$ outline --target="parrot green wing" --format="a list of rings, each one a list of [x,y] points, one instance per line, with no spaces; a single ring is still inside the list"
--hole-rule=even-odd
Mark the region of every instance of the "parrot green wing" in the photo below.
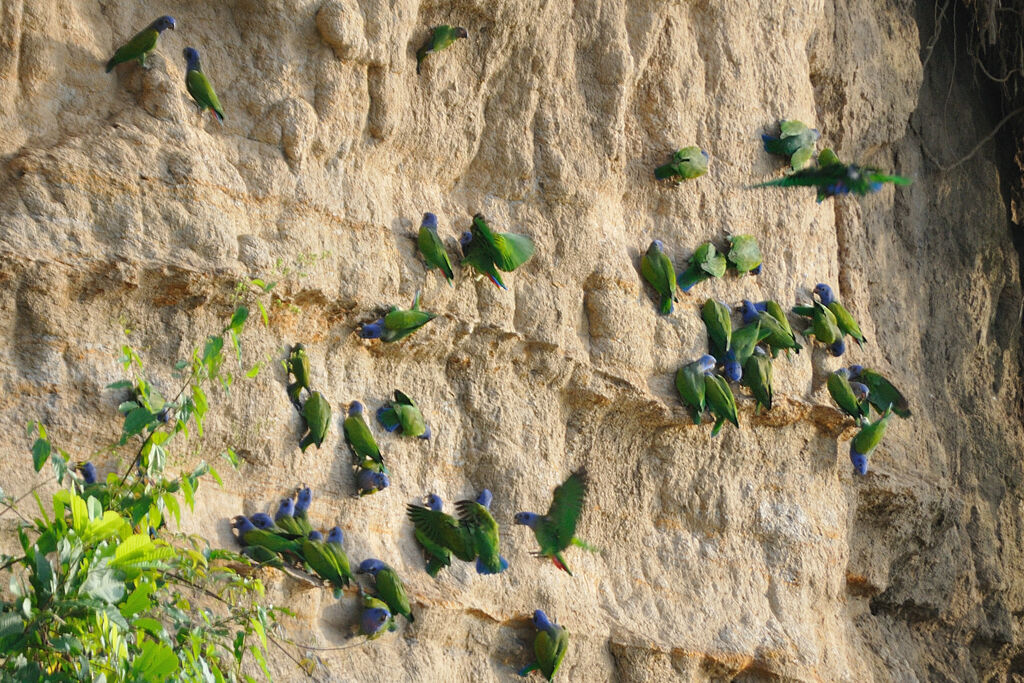
[[[386,329],[385,341],[397,341],[411,334],[421,327],[435,318],[436,314],[418,310],[402,310],[396,309],[388,313],[384,319],[384,325]]]
[[[329,403],[319,392],[313,391],[303,407],[302,414],[306,422],[309,433],[299,444],[304,452],[309,445],[315,444],[319,450],[325,437],[330,422],[331,410]]]
[[[531,258],[535,250],[535,246],[530,238],[513,233],[496,233],[490,228],[482,215],[478,214],[473,218],[471,231],[474,237],[479,237],[485,245],[497,268],[506,272],[511,272]]]
[[[564,628],[554,625],[556,634],[553,638],[547,631],[539,631],[534,642],[534,650],[537,663],[540,670],[549,681],[553,679],[559,669],[568,647],[568,634]]]
[[[464,251],[464,257],[461,263],[469,265],[479,272],[487,277],[498,287],[503,289],[507,288],[488,250],[481,244],[481,240],[477,239],[473,239]]]
[[[891,174],[886,174],[881,172],[877,169],[868,168],[863,170],[866,180],[870,183],[890,183],[898,185],[908,185],[912,183],[912,179],[903,176]]]
[[[641,272],[645,279],[661,296],[660,313],[666,315],[671,313],[673,309],[673,302],[675,298],[676,280],[674,268],[669,258],[653,241],[641,261]]]
[[[380,596],[387,604],[392,614],[400,614],[412,623],[415,619],[412,613],[410,603],[403,583],[395,571],[391,568],[379,570],[376,576],[376,588]]]
[[[146,55],[155,48],[160,34],[156,29],[146,29],[136,34],[133,38],[116,50],[113,56],[106,64],[106,72],[108,73],[119,64],[134,60],[139,60],[140,64],[144,64]]]
[[[706,400],[709,408],[716,418],[716,424],[712,431],[712,436],[717,435],[726,420],[738,427],[738,418],[735,398],[729,385],[722,377],[709,373],[705,378]]]
[[[694,362],[680,367],[676,374],[675,381],[676,388],[683,403],[690,411],[695,425],[701,424],[703,413],[705,409],[705,382],[698,363]]]
[[[742,383],[750,388],[758,404],[758,409],[763,406],[767,410],[771,410],[773,401],[772,375],[773,371],[771,359],[764,355],[753,354],[748,357],[743,365]]]
[[[813,144],[798,148],[797,150],[793,152],[790,158],[791,166],[793,170],[800,170],[806,168],[811,162],[814,156],[814,149]]]
[[[794,314],[799,315],[803,317],[812,318],[814,314],[814,306],[798,306],[793,306],[792,310]]]
[[[199,106],[201,110],[210,109],[214,111],[220,121],[224,120],[224,113],[220,102],[212,86],[203,72],[196,70],[190,70],[186,76],[186,85],[189,93]]]
[[[654,173],[656,179],[663,180],[677,177],[680,175],[677,169],[677,165],[673,162],[656,167]]]
[[[831,345],[842,337],[834,315],[831,310],[815,301],[811,330],[814,336],[822,343],[826,345]]]
[[[353,580],[349,558],[340,544],[332,543],[325,543],[325,549],[331,556],[338,569],[344,584],[347,585]]]
[[[828,307],[834,315],[839,330],[843,333],[848,335],[859,343],[861,347],[866,340],[857,322],[849,312],[839,301],[833,300]]]
[[[426,539],[439,546],[448,550],[460,560],[469,562],[476,559],[477,553],[463,526],[455,518],[441,511],[435,511],[425,507],[409,504],[407,508],[407,515],[412,522],[417,533],[421,534]]]
[[[380,450],[364,419],[359,415],[351,415],[343,422],[343,428],[345,439],[357,460],[357,464],[361,466],[363,462],[369,460],[382,468],[380,471],[387,473]]]
[[[284,532],[291,534],[297,537],[302,537],[306,535],[303,531],[300,524],[297,519],[293,517],[284,516],[275,522]]]
[[[589,481],[586,469],[580,468],[574,472],[560,485],[555,489],[552,502],[545,518],[544,524],[538,526],[537,534],[542,554],[546,555],[564,550],[571,544],[576,532],[577,525],[585,500]],[[541,527],[543,525],[545,538],[541,538]]]
[[[841,374],[834,372],[829,374],[826,383],[828,391],[832,398],[843,412],[857,420],[862,417],[862,410],[859,402],[847,378]]]
[[[883,437],[889,420],[892,414],[891,406],[874,422],[864,426],[853,439],[853,447],[860,453],[866,456],[870,455],[879,444]]]
[[[463,500],[457,502],[455,507],[460,516],[460,523],[471,541],[482,564],[492,573],[496,574],[502,571],[499,552],[500,539],[498,525],[487,508],[472,500]]]
[[[884,411],[891,405],[894,413],[903,418],[909,418],[911,414],[908,401],[898,389],[888,380],[878,372],[865,368],[856,378],[869,389],[868,398],[871,404],[880,412]]]
[[[731,348],[736,360],[741,366],[745,365],[748,359],[753,355],[756,345],[767,338],[770,334],[769,330],[762,327],[760,321],[756,321],[741,328],[732,333],[732,337]]]
[[[842,163],[832,148],[824,148],[818,155],[817,160],[818,166],[823,167],[838,165],[842,165]]]
[[[782,330],[789,336],[795,338],[790,324],[785,312],[779,304],[773,300],[769,300],[765,302],[765,310],[779,325]]]
[[[314,541],[307,539],[302,542],[301,549],[301,556],[309,568],[324,580],[329,581],[337,590],[348,583],[348,579],[343,576],[333,554],[327,551],[327,544],[321,541]]]
[[[728,254],[728,259],[734,266],[739,273],[746,273],[758,267],[762,262],[762,256],[756,238],[750,235],[736,235],[731,238],[731,247]]]
[[[808,133],[810,129],[802,122],[798,120],[782,120],[780,123],[780,137],[784,138],[793,137],[798,137]]]
[[[454,271],[449,257],[444,245],[436,233],[423,225],[419,230],[418,241],[419,249],[423,256],[428,268],[439,268],[451,286],[454,275]]]
[[[701,269],[712,277],[723,277],[727,268],[727,260],[725,255],[720,254],[711,242],[705,242],[695,251],[690,264],[697,263]]]
[[[398,403],[392,405],[401,426],[403,435],[413,437],[418,437],[426,432],[426,423],[420,410],[414,405],[409,405]]]
[[[278,553],[287,552],[298,553],[300,547],[298,542],[279,535],[273,532],[261,529],[251,529],[243,535],[243,541],[246,545],[253,546],[261,546]]]
[[[294,382],[288,385],[288,393],[293,402],[297,405],[302,389],[310,390],[310,384],[309,361],[304,349],[297,344],[298,348],[293,348],[290,353],[286,363],[287,370],[294,378]]]
[[[423,548],[427,561],[426,571],[434,578],[444,568],[450,566],[451,562],[451,551],[447,548],[433,541],[418,529],[414,529],[414,534],[415,538]]]
[[[241,554],[246,556],[256,563],[277,568],[283,568],[284,564],[276,552],[269,549],[263,546],[254,545],[244,547],[241,551]]]
[[[702,317],[706,326],[711,345],[711,353],[717,358],[722,358],[731,345],[732,335],[732,327],[730,309],[719,302],[708,298],[702,308]]]

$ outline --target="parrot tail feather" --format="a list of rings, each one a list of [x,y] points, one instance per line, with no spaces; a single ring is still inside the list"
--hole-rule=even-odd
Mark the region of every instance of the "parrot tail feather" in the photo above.
[[[520,670],[519,669],[518,675],[521,677],[525,677],[529,675],[532,671],[539,670],[539,664],[535,661],[529,664]]]
[[[569,569],[560,553],[557,553],[551,558],[553,563],[557,568],[566,572],[569,576],[573,576],[572,572]]]
[[[579,547],[590,552],[600,553],[601,549],[598,547],[588,543],[574,536],[571,542],[573,546]]]

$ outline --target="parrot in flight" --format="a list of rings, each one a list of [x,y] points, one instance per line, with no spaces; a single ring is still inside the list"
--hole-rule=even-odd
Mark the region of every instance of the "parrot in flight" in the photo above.
[[[223,122],[225,118],[221,104],[211,84],[201,69],[198,51],[191,47],[186,47],[183,52],[186,62],[186,87],[188,92],[198,106],[200,114],[209,109],[219,122]]]
[[[571,474],[565,482],[555,488],[552,501],[546,514],[542,515],[530,512],[518,512],[514,518],[514,524],[527,526],[532,529],[540,547],[539,551],[535,553],[538,557],[551,558],[556,567],[573,576],[562,554],[571,545],[597,552],[596,548],[582,541],[575,535],[577,525],[584,503],[589,483],[586,468],[580,468]]]
[[[690,146],[679,150],[673,154],[672,161],[656,168],[654,172],[655,178],[659,180],[669,179],[676,184],[680,184],[683,180],[696,178],[703,175],[707,172],[709,157],[707,153],[696,146]]]
[[[499,274],[495,269],[505,272],[512,272],[531,258],[535,251],[535,245],[529,237],[511,232],[499,233],[492,230],[482,214],[476,213],[473,218],[467,241],[465,233],[460,243],[465,257],[463,262],[468,263],[481,273],[487,276],[499,287],[506,288]]]
[[[420,293],[416,292],[411,309],[403,310],[393,306],[385,316],[372,323],[364,324],[359,333],[362,339],[380,339],[384,342],[392,342],[405,338],[435,318],[436,314],[420,310]]]
[[[519,671],[519,675],[524,677],[534,670],[539,670],[549,682],[556,674],[566,653],[568,645],[568,634],[565,629],[550,621],[546,614],[541,610],[535,610],[532,621],[538,632],[534,641],[534,661]]]
[[[797,120],[781,120],[780,125],[780,134],[776,136],[762,134],[762,140],[765,151],[771,154],[783,157],[790,161],[793,171],[799,171],[813,160],[815,143],[820,137],[820,132],[816,129],[811,129],[803,123]]]
[[[878,191],[885,182],[900,185],[909,185],[912,181],[908,178],[899,175],[887,174],[876,168],[842,163],[831,149],[824,149],[819,155],[817,165],[803,168],[782,178],[754,185],[753,188],[770,187],[793,187],[802,186],[815,187],[817,191],[817,201],[820,202],[827,198],[847,194],[862,196]]]
[[[451,555],[465,562],[477,560],[476,571],[480,574],[497,574],[508,568],[508,561],[499,554],[499,537],[498,526],[489,510],[493,494],[487,489],[483,489],[475,501],[463,500],[455,504],[460,516],[458,520],[440,510],[411,504],[407,506],[407,513],[416,531],[426,540],[450,551]]]
[[[138,60],[140,67],[145,67],[146,58],[155,47],[162,32],[167,29],[175,30],[176,23],[172,16],[161,16],[123,45],[117,49],[106,65],[106,73],[110,72],[119,64],[131,61]]]
[[[451,565],[451,550],[447,547],[433,541],[416,527],[413,534],[423,550],[426,561],[426,570],[431,577],[436,577],[442,569]],[[430,494],[426,497],[427,509],[432,512],[441,512],[443,507],[443,500],[437,494]],[[445,515],[452,522],[457,524],[454,519]]]
[[[653,240],[641,261],[641,272],[644,278],[661,297],[659,312],[664,315],[671,314],[674,308],[677,284],[674,268],[669,257],[664,253],[664,244],[659,240]]]
[[[463,39],[468,38],[468,33],[466,29],[462,27],[455,27],[448,25],[439,25],[432,28],[431,35],[416,53],[417,63],[416,72],[418,76],[421,71],[422,62],[428,55],[436,53],[448,47],[458,39]]]

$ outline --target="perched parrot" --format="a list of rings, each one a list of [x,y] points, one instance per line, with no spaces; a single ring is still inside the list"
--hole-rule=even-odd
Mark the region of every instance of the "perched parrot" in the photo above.
[[[366,593],[360,588],[360,594],[362,610],[360,616],[359,635],[367,636],[368,640],[376,639],[386,632],[395,630],[394,619],[387,607],[386,603]]]
[[[250,522],[259,530],[271,532],[288,540],[299,539],[302,535],[290,532],[278,526],[272,518],[265,513],[256,513],[249,517]]]
[[[739,428],[735,398],[731,389],[725,379],[709,371],[704,374],[705,388],[705,395],[707,407],[715,418],[715,423],[711,433],[712,437],[717,436],[726,421],[730,422]]]
[[[308,512],[312,499],[312,494],[311,489],[307,487],[303,487],[298,492],[297,499],[294,505],[294,510],[293,515],[303,535],[306,536],[313,531],[312,527],[308,520]]]
[[[659,240],[653,240],[641,261],[641,272],[644,278],[661,297],[659,312],[664,315],[672,314],[674,306],[673,302],[676,298],[676,278],[674,268],[669,257],[665,254],[663,243]]]
[[[695,425],[701,424],[703,414],[706,408],[705,395],[706,397],[704,374],[713,370],[716,364],[715,358],[710,355],[705,355],[695,361],[680,367],[676,374],[675,381],[676,388],[683,403],[690,411]]]
[[[431,430],[425,421],[421,412],[408,396],[396,389],[394,395],[394,401],[381,406],[376,413],[377,419],[388,432],[394,432],[399,429],[404,436],[417,437],[424,439],[429,439],[431,435]]]
[[[267,566],[280,569],[284,567],[284,563],[277,553],[263,546],[257,545],[244,546],[241,550],[241,554],[247,557],[253,562],[261,566]]]
[[[684,293],[688,292],[697,284],[713,277],[721,277],[725,274],[727,267],[727,261],[726,256],[718,252],[712,242],[705,242],[695,250],[689,261],[687,269],[680,274],[677,279],[678,286]]]
[[[303,452],[311,445],[315,444],[319,450],[325,437],[330,423],[331,411],[330,405],[320,392],[314,390],[303,405],[302,414],[307,426],[308,432],[305,437],[301,439],[299,444]]]
[[[565,482],[555,488],[552,501],[545,516],[530,512],[518,512],[513,519],[515,524],[528,526],[532,529],[540,547],[539,551],[535,553],[538,557],[551,558],[555,566],[573,576],[562,554],[571,544],[594,552],[598,550],[576,537],[576,528],[586,496],[588,485],[588,476],[585,468],[580,468],[571,474]]]
[[[301,542],[301,555],[307,566],[323,579],[330,582],[334,589],[334,597],[339,600],[343,593],[343,586],[348,586],[352,578],[350,572],[343,572],[337,561],[335,554],[328,548],[328,544],[323,540],[320,532],[314,531]]]
[[[502,289],[508,289],[503,280],[489,253],[480,240],[474,240],[472,231],[465,231],[460,238],[460,244],[463,254],[462,264],[467,264],[474,268],[478,273],[485,276],[496,286]]]
[[[755,351],[756,346],[770,336],[770,331],[762,326],[758,318],[753,322],[733,331],[730,349],[727,353],[727,360],[731,354],[735,362],[743,366],[749,358]]]
[[[767,331],[768,335],[763,338],[764,343],[771,348],[773,358],[778,356],[779,351],[793,349],[798,353],[802,347],[797,341],[783,310],[776,302],[772,301],[761,302],[757,304],[744,299],[740,308],[743,315],[743,321],[746,325],[758,320],[761,324],[762,332]]]
[[[360,467],[356,475],[357,495],[362,497],[376,493],[388,487],[390,483],[388,475],[370,468]]]
[[[888,421],[893,413],[891,405],[874,423],[869,422],[865,424],[851,442],[850,449],[850,458],[857,474],[866,475],[868,468],[868,458],[882,440]]]
[[[90,497],[95,498],[101,505],[104,510],[109,509],[110,499],[110,492],[107,483],[99,480],[96,468],[91,462],[86,461],[77,463],[76,468],[80,474],[82,479],[82,485],[81,496],[86,500]]]
[[[428,269],[437,268],[441,270],[449,285],[452,286],[454,275],[453,267],[443,243],[437,233],[438,226],[436,215],[428,212],[424,214],[418,235],[418,246]]]
[[[466,535],[477,555],[476,570],[478,574],[498,574],[509,567],[507,560],[499,554],[499,527],[488,509],[493,496],[488,489],[483,489],[476,500],[466,500],[458,501],[455,506],[460,516],[460,523],[463,527]]]
[[[366,559],[359,566],[357,573],[370,574],[374,577],[377,594],[387,605],[391,613],[395,615],[401,615],[409,622],[415,621],[404,585],[400,578],[392,567],[376,559]]]
[[[186,84],[187,90],[195,102],[201,113],[209,109],[221,123],[225,118],[221,104],[212,86],[206,76],[201,70],[198,51],[191,47],[186,47],[183,52],[186,62]]]
[[[730,311],[728,306],[709,298],[702,307],[702,317],[708,333],[710,353],[721,361],[731,345],[732,335],[732,327]]]
[[[832,150],[826,149],[819,154],[818,165],[801,169],[781,178],[754,185],[753,188],[770,187],[810,186],[817,188],[817,201],[821,202],[826,198],[850,193],[861,196],[877,191],[887,182],[900,185],[909,185],[912,181],[908,178],[897,175],[884,174],[879,169],[840,162]]]
[[[458,39],[463,38],[468,38],[468,33],[466,29],[462,27],[455,27],[447,25],[438,25],[433,28],[431,35],[423,45],[416,53],[417,62],[416,73],[420,75],[422,63],[427,55],[436,53],[446,48]]]
[[[251,520],[243,516],[235,516],[232,527],[238,532],[239,543],[244,546],[261,546],[276,553],[286,552],[299,553],[299,544],[296,540],[284,537],[272,531],[257,528]]]
[[[327,550],[333,557],[343,577],[352,580],[352,575],[349,559],[343,548],[343,544],[344,540],[342,531],[340,527],[334,525],[329,532],[326,541]]]
[[[857,322],[845,307],[835,298],[831,287],[823,283],[818,283],[812,292],[820,298],[822,304],[832,312],[839,330],[843,333],[853,338],[861,348],[866,340]]]
[[[755,348],[753,354],[748,357],[744,365],[743,384],[750,388],[757,403],[755,414],[760,412],[761,407],[771,411],[773,398],[772,377],[773,371],[771,358],[760,348]]]
[[[815,143],[821,137],[818,129],[811,129],[801,122],[796,120],[781,120],[780,125],[780,135],[777,137],[762,133],[762,139],[765,151],[771,154],[787,158],[790,162],[793,170],[797,171],[803,168],[813,159]]]
[[[303,537],[307,536],[309,532],[303,530],[302,526],[294,516],[294,500],[291,498],[282,498],[274,517],[274,523],[282,530],[297,537]]]
[[[689,146],[674,153],[670,163],[657,167],[654,172],[655,178],[659,180],[668,179],[677,184],[686,179],[692,179],[703,175],[707,172],[709,157],[707,153],[696,146]]]
[[[829,374],[826,383],[827,389],[832,398],[842,411],[859,423],[869,416],[869,404],[867,398],[867,389],[863,400],[859,399],[849,379],[850,373],[847,369],[841,368]]]
[[[811,319],[811,325],[804,333],[808,338],[812,336],[827,347],[831,355],[838,357],[845,352],[845,343],[835,315],[832,310],[821,302],[815,300],[811,306],[797,306],[793,308],[793,312]]]
[[[397,341],[411,334],[435,318],[436,314],[420,310],[420,293],[416,292],[411,309],[403,310],[393,306],[386,315],[373,323],[363,325],[360,331],[360,336],[364,339],[380,339],[384,342],[390,342]]]
[[[866,386],[868,390],[868,399],[878,412],[883,412],[891,406],[895,414],[902,418],[909,418],[911,414],[908,401],[898,389],[888,380],[878,372],[859,365],[853,365],[849,367],[851,381],[855,380]]]
[[[566,653],[568,645],[568,634],[565,629],[551,622],[542,610],[535,610],[533,617],[533,623],[538,631],[534,641],[534,652],[535,660],[519,671],[519,675],[524,677],[534,670],[539,670],[549,682],[556,674]]]
[[[476,213],[473,218],[470,232],[472,242],[480,244],[487,253],[495,266],[500,270],[506,272],[512,272],[531,258],[535,250],[534,244],[528,236],[512,233],[497,233],[490,228],[482,214]]]
[[[113,70],[115,66],[122,63],[137,60],[140,66],[145,67],[145,61],[150,52],[155,48],[161,32],[167,29],[175,30],[176,21],[170,16],[165,15],[155,20],[146,28],[137,34],[130,40],[119,48],[107,63],[106,68],[107,73]]]
[[[287,371],[294,379],[287,387],[288,395],[298,410],[300,405],[299,400],[302,388],[311,393],[310,384],[310,372],[309,361],[303,344],[297,343],[291,348],[286,364]]]
[[[343,424],[343,429],[345,440],[355,458],[355,462],[357,466],[387,474],[388,470],[384,464],[383,458],[379,448],[363,416],[364,412],[363,405],[358,401],[352,401],[349,406],[348,415]]]
[[[432,540],[418,528],[414,528],[414,534],[415,538],[422,548],[426,559],[426,570],[431,577],[436,577],[442,569],[451,565],[451,550],[447,547]],[[443,505],[442,499],[434,493],[426,496],[427,508],[430,512],[441,512]],[[457,528],[458,522],[449,516],[445,515],[451,522],[453,526]],[[433,519],[430,523],[434,523]]]
[[[740,275],[748,273],[759,275],[762,269],[762,256],[756,238],[750,235],[743,234],[729,237],[730,247],[727,258]]]

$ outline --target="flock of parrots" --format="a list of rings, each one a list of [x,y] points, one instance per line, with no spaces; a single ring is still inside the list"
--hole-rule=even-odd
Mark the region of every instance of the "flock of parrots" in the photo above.
[[[700,310],[708,332],[709,354],[679,368],[674,380],[680,397],[697,425],[708,411],[713,418],[712,438],[729,422],[739,427],[735,397],[729,382],[747,386],[756,401],[756,411],[772,409],[773,358],[803,349],[782,307],[776,301],[741,302],[742,326],[733,330],[732,312],[727,305],[709,298]],[[340,527],[334,526],[325,537],[307,519],[313,492],[301,487],[295,496],[282,499],[273,518],[262,512],[232,521],[244,554],[261,565],[303,567],[332,586],[337,598],[354,579]],[[409,504],[406,510],[432,578],[451,563],[453,558],[474,563],[478,574],[498,574],[509,567],[499,551],[499,527],[490,511],[492,493],[484,488],[476,499],[456,502],[457,518],[443,512],[441,497],[430,493],[424,505]],[[781,121],[779,136],[762,135],[764,150],[790,160],[791,174],[753,187],[814,187],[819,200],[849,193],[863,196],[887,182],[906,185],[910,180],[874,168],[842,163],[830,148],[814,155],[819,133],[798,121]],[[753,235],[732,235],[723,254],[710,240],[697,248],[678,277],[662,241],[654,240],[641,260],[641,274],[658,295],[660,314],[671,315],[679,294],[710,278],[723,277],[730,266],[740,275],[761,273],[761,251]],[[866,475],[868,457],[879,444],[891,415],[910,416],[907,400],[883,375],[857,364],[830,373],[826,385],[836,404],[861,427],[849,446],[855,472]],[[571,545],[598,551],[575,536],[588,488],[587,471],[581,467],[556,488],[546,515],[520,511],[513,522],[532,528],[540,548],[536,553],[572,576],[564,554]],[[460,239],[462,261],[502,289],[508,289],[501,275],[513,271],[532,257],[535,245],[528,236],[494,231],[478,213]],[[361,562],[355,572],[373,577],[374,595],[357,582],[362,608],[358,633],[371,639],[396,629],[395,615],[415,620],[403,582],[392,567],[372,557]],[[847,335],[862,346],[866,341],[856,321],[826,284],[817,284],[811,305],[793,307],[793,313],[809,323],[802,334],[823,344],[834,357],[844,354]],[[389,472],[360,402],[351,401],[342,428],[352,456],[357,496],[372,495],[390,486]],[[294,345],[285,363],[290,379],[286,392],[307,426],[299,447],[321,446],[330,424],[331,408],[323,394],[311,388],[310,364],[303,344]],[[534,659],[520,674],[539,669],[549,681],[555,675],[568,647],[568,634],[541,610],[534,611]],[[361,326],[360,337],[390,342],[402,340],[437,316],[421,309],[419,292],[408,310],[392,307],[382,318]],[[418,406],[399,390],[375,414],[385,432],[429,440],[431,430]],[[428,269],[438,268],[451,286],[456,275],[433,213],[425,213],[416,241]],[[655,179],[680,183],[707,173],[709,156],[696,145],[678,150],[670,162],[654,169]],[[163,30],[177,27],[173,17],[162,16],[118,49],[105,68],[136,60],[143,66]],[[200,67],[198,50],[185,48],[187,90],[202,112],[208,109],[222,122],[225,114],[216,93]],[[469,35],[464,28],[440,25],[416,54],[418,74],[426,57]],[[88,463],[81,470],[86,484],[96,484],[96,469]],[[870,418],[870,406],[880,415],[874,422]]]

